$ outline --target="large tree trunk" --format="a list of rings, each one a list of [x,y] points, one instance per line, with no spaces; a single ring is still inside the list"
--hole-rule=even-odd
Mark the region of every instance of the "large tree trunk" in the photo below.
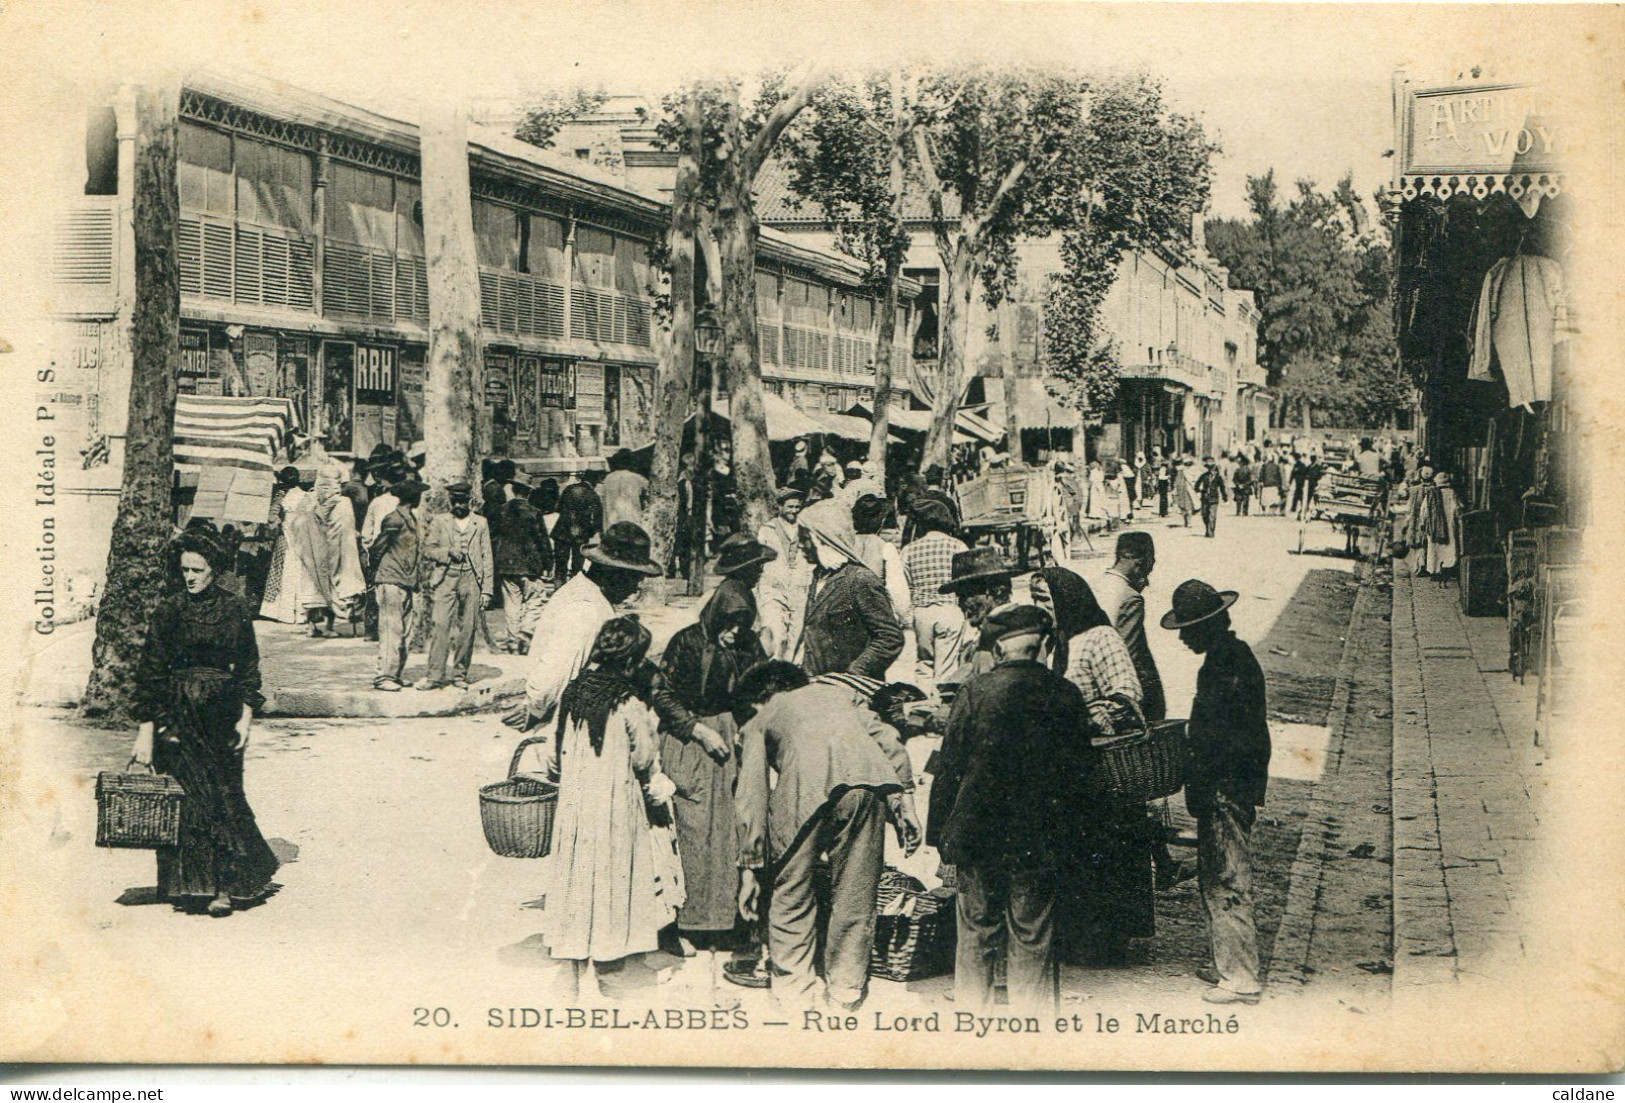
[[[655,432],[649,507],[646,514],[655,562],[669,563],[676,550],[679,503],[678,480],[684,424],[691,407],[691,392],[694,373],[695,261],[699,175],[698,152],[702,114],[698,96],[691,90],[684,103],[685,136],[679,151],[667,244],[671,269],[670,283],[671,329],[657,370]]]
[[[1019,405],[1019,379],[1016,355],[1016,347],[1019,323],[1017,305],[1007,297],[1000,302],[998,310],[998,330],[1007,437],[1007,451],[1013,463],[1023,463],[1022,430]]]
[[[940,304],[939,337],[938,389],[922,458],[923,467],[934,465],[949,466],[952,435],[961,397],[966,383],[964,359],[969,336],[971,297],[975,281],[976,269],[967,245],[961,241],[949,263],[944,264]]]
[[[444,108],[425,102],[421,125],[422,190],[430,314],[430,334],[424,400],[425,479],[436,492],[436,505],[445,486],[463,479],[473,484],[476,505],[479,499],[479,419],[485,415],[480,393],[483,378],[478,267],[473,226],[465,113],[458,107]]]
[[[753,533],[776,515],[775,478],[767,433],[758,341],[755,266],[759,227],[751,191],[755,178],[749,158],[738,153],[744,147],[737,105],[732,106],[724,129],[725,143],[736,153],[720,161],[716,218],[722,261],[722,322],[727,384],[729,390],[735,488],[744,520],[744,531]]]
[[[875,357],[875,384],[871,434],[868,458],[882,484],[887,485],[887,447],[892,389],[898,289],[904,257],[895,249],[889,249],[885,261],[885,287],[881,307]],[[904,145],[909,139],[908,122],[904,113],[903,74],[894,69],[890,76],[891,121],[892,129],[888,163],[889,213],[892,233],[902,233],[906,182]]]
[[[132,363],[121,492],[109,550],[104,594],[99,605],[93,652],[93,667],[83,703],[84,714],[111,725],[128,724],[136,668],[156,605],[169,588],[167,545],[173,531],[173,428],[179,364],[180,295],[176,235],[178,213],[177,156],[179,89],[175,84],[140,88],[135,95],[135,173],[133,193],[135,284],[132,317]]]

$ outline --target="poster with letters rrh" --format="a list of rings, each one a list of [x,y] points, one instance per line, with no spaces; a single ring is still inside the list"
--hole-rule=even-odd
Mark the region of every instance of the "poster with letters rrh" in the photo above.
[[[1603,6],[855,3],[519,8],[493,0],[279,10],[208,0],[181,7],[0,8],[0,174],[6,562],[0,804],[0,1062],[644,1067],[1609,1074],[1625,1066],[1625,889],[1617,653],[1620,12]],[[585,248],[638,258],[649,278],[608,289],[583,284]],[[984,372],[1016,297],[1020,370]],[[68,331],[96,334],[94,372],[59,355]],[[220,493],[256,486],[252,512]]]

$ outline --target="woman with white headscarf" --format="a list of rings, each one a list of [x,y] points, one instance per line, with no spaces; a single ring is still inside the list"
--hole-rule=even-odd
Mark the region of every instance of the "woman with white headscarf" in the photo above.
[[[809,506],[798,518],[802,546],[814,569],[798,657],[809,675],[844,672],[883,680],[903,648],[904,636],[884,583],[864,562],[864,554],[853,527],[850,510],[838,501],[828,500]]]

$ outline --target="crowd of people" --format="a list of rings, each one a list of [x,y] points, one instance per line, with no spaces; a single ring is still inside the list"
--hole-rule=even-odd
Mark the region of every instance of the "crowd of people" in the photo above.
[[[1130,942],[1155,932],[1155,893],[1197,875],[1213,936],[1212,1002],[1256,1002],[1260,986],[1246,837],[1265,790],[1269,752],[1262,672],[1227,620],[1233,594],[1190,580],[1159,622],[1205,658],[1190,721],[1186,800],[1199,825],[1196,868],[1172,859],[1167,825],[1143,805],[1115,806],[1089,785],[1104,744],[1163,720],[1171,710],[1147,638],[1144,590],[1157,562],[1153,535],[1126,529],[1098,592],[1064,565],[1037,571],[1017,595],[1018,572],[995,547],[969,545],[943,468],[905,476],[894,497],[864,464],[842,467],[828,456],[790,467],[772,519],[755,532],[718,532],[712,571],[720,580],[690,624],[652,657],[650,630],[624,608],[648,578],[663,574],[642,521],[649,486],[621,453],[605,475],[531,487],[507,460],[485,465],[478,513],[470,482],[449,485],[444,510],[425,517],[419,458],[383,449],[347,473],[322,462],[308,491],[293,468],[279,474],[274,547],[259,610],[327,636],[340,616],[376,629],[379,690],[400,691],[415,607],[428,617],[429,663],[418,689],[465,684],[480,613],[502,600],[502,647],[529,656],[524,703],[507,722],[551,734],[530,770],[559,787],[541,926],[550,956],[613,997],[653,984],[648,955],[675,946],[726,1002],[726,981],[773,988],[780,999],[853,1008],[865,1000],[887,826],[906,855],[931,843],[957,904],[956,998],[966,1010],[991,1006],[1000,955],[1011,1006],[1053,1007],[1061,963],[1123,961]],[[174,689],[152,672],[148,713],[196,720],[162,729],[219,755],[220,796],[198,812],[209,820],[170,858],[169,893],[205,897],[218,913],[262,890],[274,870],[241,793],[241,756],[256,699],[257,662],[247,600],[233,595],[179,605],[159,620],[151,662],[203,670]],[[207,658],[185,653],[190,621],[233,624],[238,646]],[[916,776],[904,743],[939,736],[928,809],[915,806]],[[1124,502],[1180,503],[1181,478],[1170,463],[1170,496],[1150,463]],[[225,557],[202,553],[201,593],[221,593]],[[144,726],[136,757],[165,756]],[[197,564],[182,561],[190,594]]]
[[[590,976],[604,996],[631,996],[655,983],[651,954],[677,949],[724,1003],[727,981],[772,988],[781,1001],[856,1008],[866,996],[887,827],[907,855],[925,841],[939,848],[941,878],[957,896],[956,998],[968,1009],[992,1005],[996,959],[1002,954],[1011,1006],[1054,1006],[1061,962],[1122,961],[1130,941],[1154,933],[1154,894],[1196,874],[1214,931],[1213,1002],[1255,1002],[1260,988],[1245,844],[1255,808],[1263,799],[1269,751],[1261,671],[1227,624],[1232,594],[1187,582],[1161,623],[1207,657],[1191,724],[1193,783],[1186,792],[1201,840],[1196,870],[1171,858],[1165,825],[1144,806],[1116,807],[1089,788],[1100,742],[1164,719],[1169,707],[1146,636],[1144,589],[1157,559],[1149,532],[1124,531],[1099,596],[1079,574],[1057,566],[1035,574],[1018,600],[1015,571],[994,547],[965,545],[941,469],[907,481],[893,500],[867,470],[837,471],[821,461],[778,492],[778,515],[754,535],[736,532],[723,538],[714,567],[721,580],[690,624],[653,658],[648,627],[620,609],[647,578],[663,573],[638,522],[615,520],[585,552],[586,568],[560,587],[540,612],[524,704],[508,722],[553,733],[531,770],[560,786],[552,849],[544,864],[543,942],[578,985]],[[940,736],[928,809],[917,808],[908,739]]]

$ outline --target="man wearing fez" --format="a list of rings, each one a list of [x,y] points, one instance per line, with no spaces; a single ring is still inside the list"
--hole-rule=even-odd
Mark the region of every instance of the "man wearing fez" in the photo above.
[[[957,878],[956,1008],[974,1012],[993,1007],[996,955],[1006,953],[1009,1007],[1024,1013],[1053,1013],[1058,999],[1058,968],[1053,942],[1055,900],[1067,843],[1088,811],[1082,781],[1089,773],[1088,710],[1080,689],[1038,660],[1053,627],[1047,613],[1033,605],[1009,605],[986,618],[985,633],[991,640],[994,669],[972,678],[956,697],[944,737],[927,820],[927,844],[937,846],[944,862],[954,865]]]
[[[1173,594],[1171,609],[1160,618],[1163,629],[1177,630],[1187,648],[1204,657],[1188,722],[1185,786],[1187,808],[1197,819],[1199,885],[1209,925],[1214,968],[1197,974],[1215,985],[1202,996],[1209,1003],[1257,1003],[1261,994],[1260,967],[1253,910],[1249,839],[1257,808],[1265,802],[1271,745],[1267,722],[1265,677],[1251,649],[1233,632],[1228,610],[1238,596],[1235,591],[1220,591],[1194,578],[1181,584]]]
[[[450,662],[450,684],[457,688],[467,688],[477,618],[482,610],[490,607],[495,579],[489,525],[485,518],[471,513],[472,486],[462,480],[447,487],[451,512],[434,516],[423,543],[423,559],[429,564],[432,630],[427,673],[414,687],[421,690],[432,690],[448,684],[448,657]]]
[[[1166,699],[1159,672],[1149,648],[1145,630],[1145,603],[1143,595],[1156,561],[1154,541],[1150,532],[1128,531],[1118,535],[1114,564],[1105,574],[1095,589],[1097,599],[1126,644],[1144,695],[1143,710],[1148,721],[1159,722],[1166,718]]]

